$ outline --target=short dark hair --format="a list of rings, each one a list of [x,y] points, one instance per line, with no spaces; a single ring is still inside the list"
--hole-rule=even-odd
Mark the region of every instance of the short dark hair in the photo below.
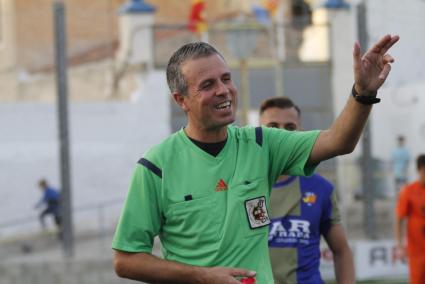
[[[38,183],[39,187],[43,188],[47,187],[47,183],[48,184],[46,179],[42,178],[43,179],[40,179]]]
[[[418,170],[423,167],[425,167],[425,154],[422,154],[418,156],[417,159],[416,164],[417,162],[417,168]]]
[[[301,111],[299,107],[295,104],[293,102],[290,98],[283,96],[279,97],[275,97],[267,99],[262,102],[260,106],[260,115],[266,110],[269,108],[275,107],[283,109],[292,108],[293,106],[296,110],[299,116],[301,116]]]
[[[190,59],[195,59],[205,57],[212,55],[217,54],[224,59],[224,58],[214,47],[207,43],[203,42],[192,42],[184,45],[174,52],[169,61],[167,65],[166,73],[167,81],[171,93],[178,92],[182,94],[182,95],[186,95],[188,86],[183,74],[182,75],[181,67],[182,63]]]

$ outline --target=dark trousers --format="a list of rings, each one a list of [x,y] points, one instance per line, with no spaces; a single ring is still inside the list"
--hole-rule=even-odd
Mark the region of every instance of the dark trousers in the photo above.
[[[56,208],[48,207],[46,209],[42,211],[39,217],[41,225],[44,229],[46,227],[45,220],[46,216],[48,215],[52,215],[54,218],[55,223],[59,230],[61,226],[61,218],[58,211],[60,211]]]

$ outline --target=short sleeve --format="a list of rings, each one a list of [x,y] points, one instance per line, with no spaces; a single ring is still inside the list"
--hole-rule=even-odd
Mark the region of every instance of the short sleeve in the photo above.
[[[332,226],[333,225],[342,223],[341,222],[341,217],[339,208],[338,204],[338,200],[336,192],[336,190],[332,190],[331,201],[331,208],[332,208],[330,217]]]
[[[408,216],[410,208],[409,210],[410,205],[409,204],[408,191],[408,187],[406,186],[399,192],[399,196],[397,201],[396,210],[396,214],[397,218],[401,219]]]
[[[121,213],[120,219],[113,240],[112,247],[117,250],[129,252],[144,252],[151,253],[154,239],[159,233],[162,221],[161,216],[160,196],[159,194],[161,182],[161,178],[145,167],[141,165],[137,165],[132,178],[129,190],[124,207]]]
[[[307,162],[310,156],[310,154],[320,132],[321,131],[288,131],[280,129],[268,128],[262,128],[270,149],[271,173],[271,180],[275,180],[280,175],[307,176],[313,173],[317,165],[311,166],[307,166]]]
[[[322,205],[322,212],[320,229],[322,235],[326,235],[329,230],[331,226],[342,223],[341,222],[341,217],[339,209],[337,195],[335,190],[332,184],[329,183],[329,188],[330,190],[327,196]]]

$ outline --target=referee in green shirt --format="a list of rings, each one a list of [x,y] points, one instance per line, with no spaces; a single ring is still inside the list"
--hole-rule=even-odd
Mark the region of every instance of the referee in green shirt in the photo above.
[[[388,76],[393,58],[385,52],[398,40],[398,36],[386,35],[362,56],[358,43],[353,48],[355,82],[349,99],[342,113],[328,130],[320,131],[294,132],[260,127],[254,128],[229,126],[234,122],[237,103],[237,91],[232,81],[231,74],[223,56],[210,45],[205,43],[190,43],[179,48],[170,59],[167,68],[167,81],[174,99],[187,115],[188,121],[187,126],[147,152],[135,168],[126,202],[113,240],[115,272],[121,277],[152,283],[194,283],[223,284],[240,283],[242,278],[255,277],[256,283],[271,284],[273,280],[268,251],[269,200],[270,190],[279,175],[310,175],[320,161],[352,152],[356,145],[373,104],[379,101],[376,97],[376,92]],[[163,250],[163,259],[151,254],[154,236],[159,236]]]

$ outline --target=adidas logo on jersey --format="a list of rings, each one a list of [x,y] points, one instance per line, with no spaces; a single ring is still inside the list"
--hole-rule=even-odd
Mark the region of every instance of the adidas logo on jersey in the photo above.
[[[220,179],[217,183],[215,190],[216,192],[223,191],[227,190],[228,188],[227,184],[225,183],[223,179]]]

